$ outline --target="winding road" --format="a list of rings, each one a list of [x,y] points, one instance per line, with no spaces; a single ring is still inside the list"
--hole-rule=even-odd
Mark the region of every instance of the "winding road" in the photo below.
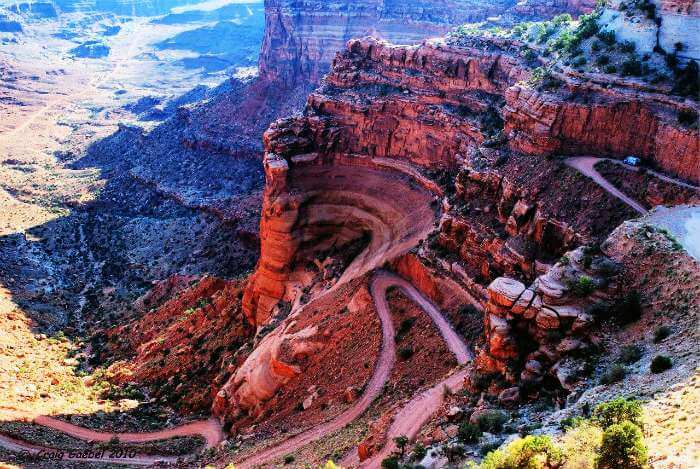
[[[388,380],[395,361],[395,334],[388,303],[386,299],[388,288],[397,287],[403,290],[405,294],[428,314],[435,324],[460,365],[467,363],[473,358],[467,346],[434,305],[407,281],[386,271],[378,271],[372,279],[370,289],[377,313],[380,319],[382,330],[382,345],[373,375],[362,396],[355,404],[333,420],[292,437],[275,446],[257,453],[235,465],[239,468],[251,468],[282,457],[297,450],[303,446],[341,429],[364,413],[381,391]],[[442,402],[444,384],[455,387],[463,381],[465,372],[461,371],[414,398],[397,414],[389,431],[389,436],[407,435],[413,436],[424,422],[432,415]],[[353,451],[341,464],[356,463],[356,451]],[[393,450],[391,442],[373,459]]]
[[[595,165],[604,159],[596,157],[575,157],[564,160],[567,165],[575,169],[584,175],[590,178],[600,186],[607,192],[625,203],[642,215],[646,215],[648,211],[636,201],[623,193],[614,186],[595,169]]]
[[[394,366],[396,353],[395,332],[387,299],[387,291],[392,287],[398,287],[413,301],[426,312],[435,324],[448,347],[455,356],[459,365],[464,365],[473,359],[467,346],[432,302],[426,298],[409,282],[387,271],[378,271],[371,281],[370,290],[380,320],[382,332],[381,348],[374,372],[362,396],[351,407],[335,418],[292,437],[272,447],[262,450],[235,465],[240,468],[252,468],[285,456],[312,442],[338,431],[362,415],[381,392]],[[213,419],[194,422],[170,429],[148,433],[108,433],[77,426],[48,416],[32,416],[17,414],[18,419],[29,419],[35,423],[64,433],[78,439],[105,442],[117,437],[121,443],[141,443],[187,436],[204,436],[207,448],[215,447],[224,439],[219,420]],[[466,370],[462,369],[414,397],[396,415],[388,433],[387,442],[383,450],[362,465],[372,467],[394,450],[393,437],[400,435],[414,436],[420,428],[440,406],[443,402],[445,386],[454,389],[460,386],[466,374]],[[174,463],[179,458],[142,455],[116,460],[100,459],[80,459],[80,461],[129,463],[135,465],[150,465],[158,463]],[[12,451],[25,451],[34,454],[51,449],[27,443],[7,436],[0,435],[0,446]],[[343,462],[358,463],[355,450]],[[64,460],[72,460],[69,454],[65,453]]]
[[[13,417],[17,420],[28,420],[38,425],[53,429],[75,438],[87,441],[108,442],[116,436],[121,444],[145,443],[179,437],[202,436],[205,440],[207,449],[217,446],[222,440],[224,436],[218,420],[214,418],[193,422],[169,429],[146,433],[119,433],[99,432],[88,428],[77,426],[61,420],[46,416],[32,416],[26,413],[12,412]],[[105,457],[99,458],[90,458],[72,457],[68,451],[64,451],[62,460],[73,461],[114,463],[149,466],[160,463],[175,463],[187,457],[183,456],[177,457],[138,454],[132,457],[114,458]],[[41,452],[49,452],[56,451],[56,449],[32,444],[4,435],[0,434],[0,446],[8,450],[18,452],[25,452],[31,455],[36,455]]]

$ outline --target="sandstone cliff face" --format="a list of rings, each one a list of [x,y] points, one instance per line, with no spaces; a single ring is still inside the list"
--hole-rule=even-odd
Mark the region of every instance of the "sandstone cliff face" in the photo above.
[[[400,44],[414,44],[428,37],[441,35],[462,23],[480,21],[490,16],[500,14],[516,3],[512,0],[492,0],[486,1],[464,0],[449,0],[402,2],[385,0],[333,1],[320,2],[314,1],[266,0],[266,30],[260,60],[260,74],[265,79],[291,85],[307,82],[317,83],[329,69],[333,58],[349,39],[371,35]]]
[[[243,303],[252,322],[265,323],[280,300],[293,300],[292,277],[301,260],[336,243],[340,246],[358,239],[363,231],[372,239],[380,232],[385,244],[368,258],[384,260],[391,250],[385,246],[403,237],[405,224],[391,222],[405,218],[432,197],[453,193],[457,198],[443,208],[444,214],[436,244],[441,250],[458,255],[467,276],[487,282],[502,273],[533,279],[539,261],[553,260],[579,243],[601,239],[628,214],[597,187],[539,156],[557,153],[609,155],[637,154],[655,159],[661,167],[691,179],[700,177],[696,158],[699,136],[669,121],[676,105],[645,95],[584,86],[573,80],[552,91],[538,91],[522,84],[531,76],[531,65],[520,56],[518,43],[491,40],[468,47],[454,47],[437,40],[418,46],[395,46],[373,39],[349,41],[346,53],[339,55],[323,86],[309,97],[304,117],[278,122],[265,136],[267,182],[261,230],[263,254]],[[393,182],[398,177],[414,180],[410,187],[423,186],[431,195],[420,195]],[[406,194],[389,209],[379,199],[388,194]],[[555,190],[562,183],[590,196],[581,199],[572,192]],[[592,217],[610,211],[604,223],[590,222]],[[430,222],[416,229],[409,238],[426,232]],[[374,264],[368,264],[354,273],[368,272]],[[331,244],[318,242],[323,236],[333,240]],[[387,226],[399,227],[387,236]],[[360,217],[356,201],[363,200]],[[368,256],[353,263],[358,267]]]
[[[614,156],[637,155],[653,161],[666,171],[695,182],[700,181],[700,167],[698,160],[700,145],[697,130],[680,126],[676,119],[679,111],[687,105],[659,99],[655,96],[619,90],[611,90],[600,88],[589,89],[577,86],[555,93],[544,93],[516,84],[506,92],[506,105],[504,110],[505,130],[509,135],[511,148],[523,153],[536,155],[557,154],[584,154]]]

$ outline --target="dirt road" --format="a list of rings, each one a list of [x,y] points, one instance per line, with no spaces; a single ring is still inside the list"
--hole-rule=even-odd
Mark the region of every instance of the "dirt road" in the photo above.
[[[146,433],[116,433],[100,432],[87,428],[77,426],[61,420],[46,416],[30,416],[24,413],[14,413],[10,415],[17,420],[29,420],[36,424],[51,428],[76,438],[88,441],[107,442],[116,436],[122,444],[141,443],[165,440],[176,437],[201,436],[206,440],[206,448],[216,447],[223,439],[223,433],[217,419],[211,419],[193,422],[169,429]],[[108,451],[105,457],[97,458],[89,458],[71,457],[70,452],[64,452],[62,460],[70,460],[90,462],[113,463],[136,465],[151,465],[161,462],[173,463],[182,458],[175,457],[137,454],[129,457],[119,458],[110,458]],[[43,452],[55,451],[55,449],[32,444],[0,434],[0,446],[8,450],[33,455]]]
[[[382,344],[375,370],[361,398],[351,407],[334,419],[290,438],[275,446],[259,452],[236,465],[240,468],[251,468],[279,458],[325,436],[336,432],[359,417],[380,393],[389,377],[394,365],[396,352],[395,333],[386,297],[388,289],[392,287],[399,288],[428,314],[435,324],[460,365],[468,363],[472,358],[468,347],[434,305],[405,280],[391,273],[380,271],[372,278],[371,293],[381,323],[382,333]],[[54,429],[79,439],[106,442],[117,436],[122,443],[140,443],[182,436],[204,436],[207,448],[215,447],[224,439],[219,423],[216,419],[194,422],[170,429],[151,433],[105,433],[81,427],[46,416],[33,417],[34,423]],[[445,387],[456,388],[463,382],[465,371],[461,370],[416,396],[397,414],[389,431],[390,438],[400,435],[413,436],[441,404]],[[0,445],[12,451],[28,451],[33,454],[46,449],[7,437],[0,437]],[[132,464],[153,464],[158,461],[169,462],[177,458],[138,455],[133,458],[119,460]],[[373,460],[392,451],[393,447],[391,442]]]
[[[260,452],[235,466],[239,468],[249,468],[266,463],[290,453],[309,443],[339,430],[359,417],[379,394],[389,377],[395,361],[395,334],[386,297],[389,288],[396,287],[402,289],[407,296],[424,310],[435,323],[450,349],[455,355],[459,364],[464,364],[471,360],[471,353],[466,345],[433,304],[421,294],[407,281],[386,271],[379,271],[372,280],[370,290],[382,327],[382,344],[378,361],[373,375],[361,399],[339,416],[332,420],[289,439],[276,446]],[[419,428],[437,408],[435,404],[441,395],[445,382],[441,382],[432,389],[426,391],[410,402],[413,406],[405,412],[400,412],[392,428],[396,427],[396,431],[403,431],[404,427]],[[463,377],[458,373],[447,379],[448,384],[461,383]]]
[[[594,166],[602,159],[595,157],[575,157],[573,158],[568,158],[565,162],[568,166],[572,167],[591,179],[603,188],[605,191],[624,202],[640,214],[644,215],[649,212],[636,201],[626,195],[616,188],[597,171]]]

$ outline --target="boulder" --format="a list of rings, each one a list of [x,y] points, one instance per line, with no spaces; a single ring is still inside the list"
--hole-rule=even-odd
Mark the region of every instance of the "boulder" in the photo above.
[[[549,330],[554,329],[558,329],[560,326],[560,321],[558,316],[555,311],[548,308],[542,308],[538,313],[535,319],[536,323],[539,328]]]
[[[516,301],[525,290],[525,285],[518,281],[507,277],[499,277],[490,284],[488,288],[489,298],[494,304],[508,308],[512,307]]]

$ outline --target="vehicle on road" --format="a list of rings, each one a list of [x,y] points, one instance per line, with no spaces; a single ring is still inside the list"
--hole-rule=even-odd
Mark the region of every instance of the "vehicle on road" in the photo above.
[[[641,159],[639,157],[633,156],[628,156],[623,160],[624,164],[635,167],[639,167],[641,163]]]

